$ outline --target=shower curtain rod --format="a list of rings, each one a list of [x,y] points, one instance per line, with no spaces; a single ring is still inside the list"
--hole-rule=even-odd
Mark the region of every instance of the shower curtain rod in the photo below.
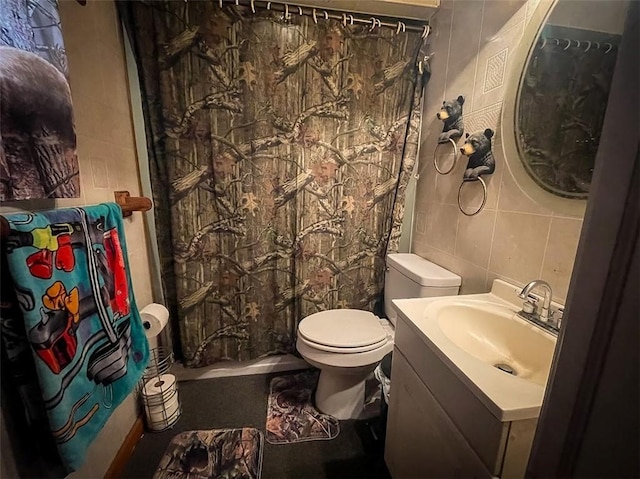
[[[406,19],[403,21],[391,22],[389,17],[383,17],[385,21],[381,20],[377,16],[365,17],[361,14],[342,12],[335,10],[317,7],[317,8],[293,4],[268,1],[244,0],[211,0],[218,3],[221,9],[224,4],[230,4],[238,6],[249,6],[254,14],[257,8],[276,11],[284,13],[284,19],[288,20],[297,15],[311,16],[315,23],[329,19],[340,20],[345,26],[354,24],[369,25],[371,30],[382,27],[388,27],[396,30],[396,34],[406,31],[421,31],[423,39],[427,37],[430,29],[428,21],[422,22]]]

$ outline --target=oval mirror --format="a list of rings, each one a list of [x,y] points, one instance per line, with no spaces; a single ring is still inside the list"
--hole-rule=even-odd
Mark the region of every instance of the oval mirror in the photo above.
[[[561,213],[578,214],[584,210],[584,201],[588,196],[591,180],[619,44],[626,16],[627,2],[600,0],[568,0],[548,1],[542,0],[534,12],[525,32],[520,50],[516,54],[505,98],[502,126],[502,140],[507,163],[517,183],[529,196]]]

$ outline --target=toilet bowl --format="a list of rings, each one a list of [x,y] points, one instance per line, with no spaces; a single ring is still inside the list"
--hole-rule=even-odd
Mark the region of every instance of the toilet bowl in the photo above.
[[[365,382],[381,359],[393,349],[393,337],[381,324],[378,318],[370,312],[351,309],[340,309],[315,313],[303,319],[298,328],[297,350],[308,363],[321,370],[315,397],[317,409],[340,419],[348,419],[357,418],[364,408]]]
[[[310,364],[321,371],[315,396],[316,408],[339,419],[357,419],[363,410],[365,395],[365,382],[385,355],[393,350],[393,326],[397,317],[392,305],[392,299],[457,295],[462,280],[459,276],[414,254],[401,253],[387,255],[387,272],[385,276],[385,313],[389,321],[377,317],[370,312],[352,309],[337,309],[318,312],[306,317],[299,323],[296,347],[301,356]]]

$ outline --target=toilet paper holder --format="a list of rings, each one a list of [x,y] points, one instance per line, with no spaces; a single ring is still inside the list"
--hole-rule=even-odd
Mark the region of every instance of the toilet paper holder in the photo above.
[[[174,355],[170,348],[160,347],[150,349],[150,361],[139,384],[139,391],[145,415],[145,420],[148,431],[159,432],[172,428],[180,418],[182,410],[179,400],[177,381],[175,377],[169,373],[174,363]]]

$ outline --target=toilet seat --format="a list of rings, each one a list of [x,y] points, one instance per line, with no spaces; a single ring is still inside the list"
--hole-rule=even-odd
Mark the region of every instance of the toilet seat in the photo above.
[[[303,319],[298,326],[299,338],[309,346],[322,351],[344,354],[368,352],[380,348],[388,341],[387,333],[381,325],[376,316],[369,312],[351,309],[341,309],[318,312]]]
[[[334,347],[311,341],[307,338],[299,334],[299,339],[305,343],[309,346],[319,350],[333,353],[344,354],[349,354],[366,352],[374,350],[379,348],[387,343],[387,338],[368,346],[350,347]]]

